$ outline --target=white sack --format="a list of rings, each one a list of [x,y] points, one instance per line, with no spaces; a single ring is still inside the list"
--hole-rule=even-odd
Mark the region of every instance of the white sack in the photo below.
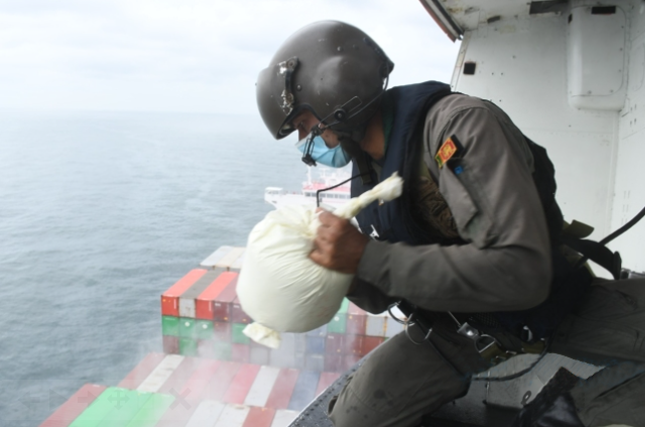
[[[237,288],[237,293],[243,309],[256,322],[268,328],[282,332],[304,332],[315,329],[329,322],[338,310],[354,276],[329,270],[311,261],[308,256],[313,247],[313,240],[319,224],[315,209],[302,206],[286,206],[269,213],[250,233]],[[376,199],[391,200],[401,195],[403,180],[395,174],[371,190],[351,200],[333,213],[348,220]],[[270,335],[270,331],[253,327],[244,332],[261,343],[263,336]],[[273,347],[276,338],[272,335]]]

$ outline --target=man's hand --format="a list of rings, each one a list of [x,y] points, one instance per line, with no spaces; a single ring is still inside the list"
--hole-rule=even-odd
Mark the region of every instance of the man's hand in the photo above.
[[[326,268],[344,273],[355,274],[357,270],[359,262],[369,239],[358,231],[348,220],[340,218],[329,212],[321,212],[319,218],[321,225],[318,229],[316,237],[314,241],[314,248],[309,256],[314,262]]]

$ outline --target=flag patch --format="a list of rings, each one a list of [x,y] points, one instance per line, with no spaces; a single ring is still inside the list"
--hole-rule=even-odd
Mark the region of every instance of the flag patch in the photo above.
[[[457,139],[453,136],[445,140],[439,149],[435,157],[437,163],[439,168],[442,168],[446,163],[449,160],[459,151],[458,144],[459,143],[454,140]]]

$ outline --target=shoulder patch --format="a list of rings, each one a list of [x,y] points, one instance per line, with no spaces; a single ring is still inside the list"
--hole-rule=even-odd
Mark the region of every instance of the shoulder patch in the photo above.
[[[451,158],[460,153],[462,149],[461,145],[455,135],[453,135],[445,140],[438,150],[435,156],[435,160],[437,163],[439,168],[442,168]]]

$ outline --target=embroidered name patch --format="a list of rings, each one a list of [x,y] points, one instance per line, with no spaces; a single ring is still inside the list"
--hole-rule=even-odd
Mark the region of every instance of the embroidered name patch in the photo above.
[[[444,142],[439,149],[435,157],[437,163],[439,168],[442,168],[448,160],[452,158],[459,150],[459,144],[454,135],[444,141]]]

